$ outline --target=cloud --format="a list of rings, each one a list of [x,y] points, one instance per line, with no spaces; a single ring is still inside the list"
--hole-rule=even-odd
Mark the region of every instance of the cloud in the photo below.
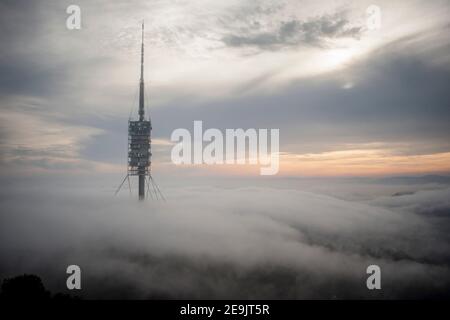
[[[53,169],[58,170],[88,167],[79,156],[81,148],[81,142],[85,142],[102,133],[102,130],[92,127],[80,125],[72,125],[65,123],[63,118],[43,110],[48,102],[43,99],[30,99],[30,97],[16,96],[12,99],[4,100],[5,105],[0,116],[2,134],[0,138],[2,173],[10,172],[19,168],[31,171],[36,168]]]
[[[119,198],[113,199],[94,194],[86,196],[71,193],[70,197],[61,191],[46,191],[29,194],[27,201],[19,201],[20,193],[7,194],[3,190],[0,241],[0,274],[4,277],[25,272],[40,274],[51,290],[64,291],[67,264],[77,264],[81,266],[83,278],[81,295],[90,298],[242,298],[418,298],[447,295],[450,286],[449,243],[427,218],[410,211],[398,211],[307,192],[286,189],[258,188],[228,189],[205,187],[165,190],[169,203],[140,203]],[[366,266],[376,263],[382,267],[383,290],[378,293],[365,289]]]
[[[66,130],[67,143],[46,149],[27,146],[15,149],[25,164],[52,167],[51,160],[44,163],[31,158],[42,157],[44,152],[108,164],[117,164],[125,159],[126,139],[126,122],[131,106],[136,110],[137,101],[132,99],[138,87],[139,65],[139,25],[143,14],[146,19],[146,75],[149,105],[154,125],[153,136],[159,139],[167,139],[174,128],[191,128],[193,120],[203,120],[206,126],[220,128],[280,128],[281,151],[300,155],[348,150],[347,145],[382,144],[395,154],[438,156],[449,151],[448,40],[448,25],[442,28],[443,14],[449,3],[438,2],[428,5],[404,3],[401,10],[383,2],[383,30],[378,33],[367,34],[360,28],[365,6],[356,3],[346,4],[344,12],[340,3],[286,1],[281,4],[269,1],[255,2],[179,1],[170,3],[139,1],[127,6],[126,1],[81,2],[83,29],[71,32],[65,28],[66,7],[70,2],[42,2],[30,4],[23,1],[9,1],[1,4],[2,22],[0,72],[1,139],[17,146],[25,134],[37,145],[53,141],[42,127],[50,126]],[[222,40],[228,36],[242,37],[243,41],[240,47],[225,46]],[[154,162],[168,159],[168,148],[154,149]],[[22,97],[44,101],[33,108],[22,108]],[[22,117],[40,119],[39,125],[24,129]],[[255,41],[256,55],[244,45],[246,40]],[[267,47],[261,51],[260,36]],[[340,48],[325,46],[331,41]],[[20,116],[7,119],[11,112]],[[11,149],[4,149],[1,154],[10,153]],[[344,41],[346,36],[350,38],[350,44]],[[360,42],[354,39],[362,34]],[[312,45],[300,46],[304,42]]]
[[[448,219],[450,212],[450,189],[445,188],[437,190],[422,190],[415,192],[410,192],[397,194],[395,197],[383,197],[372,201],[371,203],[375,205],[381,205],[389,208],[406,210],[432,218],[434,217]]]
[[[416,51],[420,42],[411,43],[411,39],[402,39],[375,52],[366,59],[350,61],[346,67],[338,72],[297,79],[281,89],[273,89],[271,84],[290,70],[279,69],[276,73],[244,87],[245,93],[239,92],[226,98],[201,103],[176,101],[164,108],[154,109],[153,114],[155,124],[161,121],[168,126],[162,125],[158,128],[164,136],[168,136],[173,128],[191,128],[193,120],[202,119],[206,126],[220,128],[251,128],[257,126],[261,128],[280,128],[281,151],[308,153],[345,150],[345,145],[352,144],[359,145],[381,143],[398,154],[423,155],[448,151],[449,121],[448,103],[450,96],[445,85],[450,80],[450,74],[448,69],[432,64]],[[430,49],[429,56],[445,55],[445,45]],[[355,82],[353,88],[344,91],[341,87],[344,80],[351,79]],[[178,115],[175,119],[172,114]]]
[[[322,47],[331,40],[339,38],[352,38],[357,39],[361,37],[363,29],[361,26],[354,26],[346,19],[344,13],[340,12],[332,15],[324,15],[310,19],[305,21],[296,19],[285,21],[281,21],[272,31],[260,31],[260,23],[253,22],[254,28],[249,27],[250,32],[242,34],[230,34],[223,37],[223,42],[227,45],[232,47],[253,46],[262,49],[275,49],[281,47],[290,47],[302,44],[317,46]]]

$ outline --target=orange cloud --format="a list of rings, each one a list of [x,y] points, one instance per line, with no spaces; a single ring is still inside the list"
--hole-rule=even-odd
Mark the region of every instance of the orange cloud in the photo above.
[[[277,176],[365,176],[411,174],[421,174],[450,172],[450,152],[421,155],[395,155],[394,150],[384,149],[354,149],[352,150],[346,150],[304,154],[284,153],[280,153],[280,170]],[[260,165],[225,165],[184,165],[176,167],[178,172],[188,171],[195,175],[207,175],[212,174],[240,176],[258,176]],[[172,164],[168,163],[165,165],[172,168]]]
[[[282,154],[280,170],[281,175],[310,175],[319,176],[364,175],[385,175],[408,174],[419,174],[450,171],[450,152],[439,153],[423,155],[395,155],[391,150],[375,149],[363,149],[359,150],[354,150],[336,151],[313,154]]]

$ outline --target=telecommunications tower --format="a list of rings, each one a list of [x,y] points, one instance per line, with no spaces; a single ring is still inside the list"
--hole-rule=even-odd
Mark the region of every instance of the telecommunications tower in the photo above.
[[[138,194],[140,200],[144,200],[148,195],[153,198],[165,200],[158,186],[155,182],[151,174],[151,132],[152,128],[151,124],[150,115],[146,120],[145,116],[144,97],[145,96],[144,89],[144,23],[142,23],[141,65],[140,71],[139,92],[139,99],[138,120],[131,120],[131,115],[128,124],[128,157],[127,174],[116,191],[116,195],[119,191],[127,179],[129,188],[131,195],[131,187],[130,176],[138,176]]]

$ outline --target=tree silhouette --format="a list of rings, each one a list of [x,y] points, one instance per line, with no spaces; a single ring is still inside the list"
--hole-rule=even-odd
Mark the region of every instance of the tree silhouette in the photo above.
[[[25,274],[12,278],[3,280],[1,288],[0,298],[7,300],[47,300],[51,298],[50,291],[46,290],[41,280],[38,276],[34,275],[29,275]]]

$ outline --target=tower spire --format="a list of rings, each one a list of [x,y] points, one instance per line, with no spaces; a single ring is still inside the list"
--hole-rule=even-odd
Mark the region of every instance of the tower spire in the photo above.
[[[139,120],[142,126],[145,123],[144,116],[145,111],[144,110],[144,67],[144,22],[142,22],[142,33],[141,56],[141,70],[139,90]],[[138,165],[139,177],[139,199],[142,200],[145,198],[145,179],[147,168],[145,165]],[[149,143],[150,139],[150,123],[148,123],[149,128],[148,129],[148,136],[146,136],[146,139]],[[144,148],[147,153],[149,152],[150,145],[146,144]],[[146,164],[151,159],[147,156],[145,160]]]
[[[142,22],[142,34],[141,55],[141,73],[140,77],[139,94],[139,120],[142,121],[144,120],[144,112],[145,114],[144,107],[144,22]]]

